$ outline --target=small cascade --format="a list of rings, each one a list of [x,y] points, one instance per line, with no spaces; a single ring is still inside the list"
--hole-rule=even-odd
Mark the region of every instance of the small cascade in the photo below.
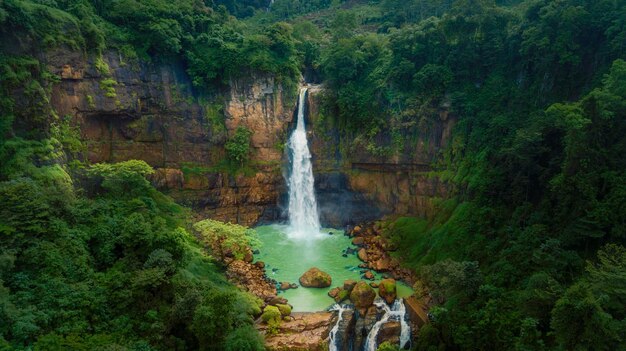
[[[378,309],[382,309],[384,313],[380,320],[375,323],[368,335],[365,342],[364,351],[376,351],[379,345],[377,345],[377,337],[382,326],[390,320],[399,321],[401,325],[400,346],[402,348],[409,342],[410,336],[410,327],[406,320],[406,309],[402,299],[396,299],[393,305],[390,307],[383,301],[376,301],[375,304]]]
[[[290,236],[296,238],[303,238],[312,237],[318,235],[320,230],[320,225],[317,206],[314,189],[314,180],[311,161],[311,154],[309,150],[306,132],[304,117],[306,100],[307,88],[301,88],[299,96],[296,127],[292,133],[288,143],[288,147],[291,163],[291,172],[288,180],[289,202],[288,208],[290,229]]]
[[[345,305],[335,304],[328,311],[338,311],[338,317],[337,321],[334,326],[331,330],[329,336],[329,351],[340,351],[337,340],[337,333],[339,330],[340,324],[343,318],[343,312],[349,308]]]

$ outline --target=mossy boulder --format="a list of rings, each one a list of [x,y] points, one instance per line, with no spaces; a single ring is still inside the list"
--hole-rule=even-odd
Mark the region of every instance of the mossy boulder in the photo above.
[[[264,308],[263,314],[261,316],[262,321],[266,323],[270,323],[270,321],[280,321],[281,319],[281,313],[278,307],[269,305]]]
[[[290,305],[286,304],[277,304],[276,306],[283,317],[289,316],[290,315],[292,311],[292,307]]]
[[[350,299],[357,309],[366,309],[372,305],[376,296],[376,293],[373,288],[369,286],[365,281],[359,281],[352,290],[350,295]]]
[[[332,284],[332,279],[330,275],[322,271],[315,267],[313,267],[306,272],[301,276],[299,280],[301,285],[305,287],[322,288],[328,287]]]
[[[397,296],[397,292],[396,281],[393,279],[390,278],[382,280],[379,284],[378,288],[379,290],[379,294],[388,304],[392,304],[395,300]]]
[[[334,298],[335,302],[338,303],[339,303],[345,300],[349,297],[349,292],[345,290],[341,289],[338,293]]]

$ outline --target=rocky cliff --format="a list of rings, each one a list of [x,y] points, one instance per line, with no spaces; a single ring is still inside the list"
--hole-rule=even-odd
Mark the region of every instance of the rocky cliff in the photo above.
[[[279,194],[284,192],[284,181],[280,171],[283,152],[280,146],[284,141],[288,124],[292,120],[294,100],[271,76],[254,75],[231,81],[227,87],[209,94],[198,95],[183,68],[178,63],[154,64],[138,62],[127,62],[117,53],[109,52],[101,58],[87,57],[76,51],[57,50],[48,53],[44,59],[50,71],[62,78],[53,88],[51,102],[58,114],[72,116],[74,123],[80,127],[82,137],[88,148],[88,159],[92,162],[114,162],[132,159],[143,159],[155,168],[154,184],[181,203],[191,206],[204,216],[251,225],[262,219],[273,220],[280,214],[277,208]],[[221,171],[220,166],[225,158],[224,143],[239,125],[248,127],[253,133],[251,138],[253,171],[243,175],[234,175]]]
[[[52,87],[50,103],[59,116],[70,116],[73,124],[79,127],[81,136],[87,147],[86,158],[92,162],[114,162],[132,159],[143,159],[155,168],[154,184],[182,204],[192,207],[202,216],[249,225],[283,218],[286,187],[282,172],[284,159],[283,147],[293,123],[296,91],[288,91],[271,76],[255,74],[231,81],[222,88],[200,94],[193,86],[182,65],[176,62],[154,63],[127,60],[115,52],[107,52],[101,57],[88,56],[81,52],[64,49],[52,49],[38,57],[61,80]],[[407,135],[410,140],[395,157],[377,157],[363,149],[345,151],[353,140],[326,125],[319,112],[320,87],[313,87],[309,90],[307,119],[310,145],[313,154],[317,196],[324,225],[340,226],[374,219],[388,213],[399,214],[430,215],[433,210],[432,199],[446,194],[446,186],[435,177],[430,176],[431,165],[448,141],[455,119],[444,110],[440,114],[440,119],[427,133],[418,137]],[[221,166],[226,157],[224,144],[240,125],[253,130],[251,170],[236,175],[225,171]]]
[[[432,173],[432,165],[438,160],[451,137],[456,118],[444,108],[440,109],[438,117],[427,130],[418,133],[407,131],[401,136],[404,141],[402,149],[390,156],[375,156],[351,137],[338,132],[327,118],[320,113],[320,102],[323,91],[319,86],[309,89],[309,105],[308,122],[313,127],[309,137],[313,158],[313,165],[316,178],[316,189],[324,223],[334,225],[353,224],[378,218],[385,214],[429,216],[434,213],[433,199],[446,196],[447,185]]]

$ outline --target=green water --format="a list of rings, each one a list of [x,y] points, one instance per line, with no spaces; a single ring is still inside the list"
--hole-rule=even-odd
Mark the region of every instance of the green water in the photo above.
[[[334,300],[327,295],[328,291],[334,287],[343,285],[343,281],[349,279],[360,281],[362,268],[357,267],[361,262],[354,253],[342,258],[343,253],[347,247],[356,248],[348,237],[343,235],[343,231],[332,229],[323,229],[322,233],[304,238],[290,238],[287,232],[289,228],[285,225],[257,226],[256,230],[262,243],[257,249],[261,252],[255,255],[255,259],[265,262],[267,275],[280,282],[298,283],[298,289],[290,289],[284,292],[279,292],[279,296],[287,298],[290,304],[294,306],[294,311],[321,311],[334,304]],[[332,284],[330,288],[305,288],[299,285],[299,276],[312,267],[316,267],[332,276]],[[412,292],[411,288],[402,283],[398,283],[398,297],[408,297]],[[375,283],[381,281],[381,275],[376,273]],[[334,235],[328,235],[330,231]]]

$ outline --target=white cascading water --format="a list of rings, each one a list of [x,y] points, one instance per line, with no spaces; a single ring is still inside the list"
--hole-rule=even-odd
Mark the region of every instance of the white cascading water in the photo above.
[[[400,347],[402,348],[406,345],[410,338],[410,327],[406,320],[406,309],[402,299],[396,299],[391,307],[391,308],[383,301],[376,301],[375,304],[378,308],[383,310],[384,313],[380,320],[376,322],[368,334],[365,344],[364,351],[376,351],[378,346],[377,343],[377,337],[381,327],[390,320],[398,320],[401,324]]]
[[[334,304],[328,311],[338,311],[338,319],[336,323],[330,332],[329,337],[329,351],[340,351],[337,344],[336,339],[336,335],[339,329],[340,324],[343,318],[343,312],[348,308],[339,304]]]
[[[288,147],[291,159],[291,173],[288,180],[289,202],[289,206],[288,210],[289,216],[290,231],[289,236],[297,238],[303,238],[312,237],[318,235],[320,230],[320,225],[314,189],[314,180],[311,161],[311,156],[308,145],[304,118],[307,88],[301,88],[299,96],[297,118],[297,125],[291,135],[288,143]]]

